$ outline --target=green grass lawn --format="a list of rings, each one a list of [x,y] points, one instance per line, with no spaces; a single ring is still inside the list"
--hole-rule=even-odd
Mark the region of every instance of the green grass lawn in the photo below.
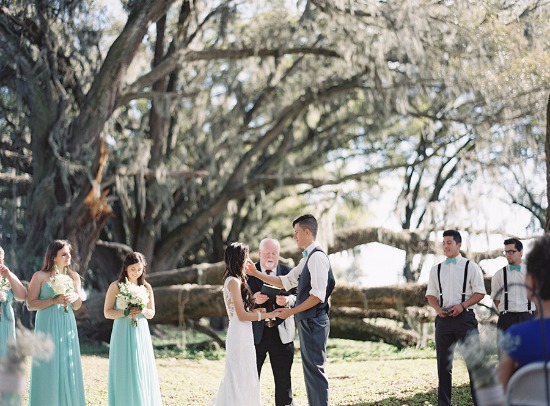
[[[378,405],[437,405],[437,380],[435,351],[431,349],[420,350],[410,349],[399,351],[390,346],[380,343],[359,342],[339,339],[329,339],[327,369],[331,391],[331,405],[373,406]],[[179,351],[156,341],[157,364],[164,406],[206,405],[216,392],[224,371],[224,350],[215,350],[191,353]],[[81,350],[87,405],[107,405],[107,394],[108,348],[83,346]],[[454,382],[453,405],[472,405],[464,361],[457,357],[454,368]],[[307,401],[297,340],[297,349],[292,373],[295,402],[297,406],[307,406]],[[270,365],[266,362],[261,379],[263,405],[274,405],[274,387]],[[25,394],[23,404],[27,404]]]

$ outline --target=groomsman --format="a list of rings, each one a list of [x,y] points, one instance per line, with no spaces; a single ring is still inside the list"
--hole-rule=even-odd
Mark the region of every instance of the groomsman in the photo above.
[[[293,363],[294,353],[295,321],[293,316],[286,319],[266,320],[252,323],[258,372],[260,377],[262,367],[268,353],[275,382],[275,406],[281,406],[294,405],[291,381],[291,368]],[[267,238],[260,241],[259,252],[260,261],[256,263],[256,269],[266,275],[282,276],[288,274],[291,268],[279,263],[280,244],[277,239]],[[261,293],[264,282],[257,278],[252,276],[247,280],[255,300],[255,303],[261,307],[293,307],[296,301],[296,288],[276,296],[276,303],[272,303],[268,295]]]
[[[435,334],[438,377],[438,406],[451,406],[452,374],[452,351],[457,342],[464,339],[469,333],[477,333],[478,324],[474,313],[471,307],[483,299],[486,293],[482,273],[478,265],[460,256],[460,250],[462,239],[460,233],[455,230],[446,230],[443,234],[443,248],[446,260],[431,269],[426,295],[428,302],[437,312],[435,323]],[[470,382],[473,404],[477,404],[474,392],[472,378],[470,374]]]
[[[534,304],[528,300],[527,290],[525,286],[526,267],[522,260],[523,252],[523,244],[517,238],[511,238],[504,241],[504,254],[508,262],[508,265],[497,271],[493,276],[491,280],[491,297],[499,312],[499,318],[496,327],[503,331],[507,330],[511,325],[532,319],[535,308]]]
[[[249,275],[254,276],[271,285],[283,288],[288,291],[297,286],[297,297],[295,307],[282,310],[279,316],[283,320],[295,314],[298,324],[298,330],[301,346],[302,363],[308,400],[308,404],[312,406],[329,406],[329,386],[327,376],[325,372],[326,358],[326,346],[330,328],[328,300],[335,286],[335,281],[327,254],[321,248],[316,239],[318,227],[317,221],[313,215],[308,214],[298,217],[293,221],[294,237],[299,248],[304,250],[302,261],[286,275],[276,276],[267,275],[257,270],[251,271]]]

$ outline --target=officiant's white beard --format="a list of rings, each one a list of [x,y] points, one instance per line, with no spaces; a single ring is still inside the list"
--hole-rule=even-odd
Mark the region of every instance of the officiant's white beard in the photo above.
[[[265,264],[266,268],[271,269],[273,269],[277,264],[277,262],[275,260],[271,259],[267,259],[265,262]]]

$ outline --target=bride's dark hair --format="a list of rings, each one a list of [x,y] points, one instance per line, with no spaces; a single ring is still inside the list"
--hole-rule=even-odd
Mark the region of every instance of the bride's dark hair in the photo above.
[[[250,289],[248,285],[245,270],[245,262],[248,257],[249,252],[249,248],[246,244],[235,242],[237,243],[232,243],[226,248],[224,256],[225,266],[223,277],[224,282],[227,277],[232,276],[236,278],[241,282],[240,286],[242,298],[245,310],[247,311],[251,310],[254,306]]]

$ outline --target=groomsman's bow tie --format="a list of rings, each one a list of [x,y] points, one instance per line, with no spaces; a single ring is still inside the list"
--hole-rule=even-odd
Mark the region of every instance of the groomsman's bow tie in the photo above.
[[[447,258],[445,261],[446,264],[452,264],[450,263],[456,264],[457,260],[456,258]]]
[[[302,252],[303,257],[306,258],[308,256],[308,252],[305,248]]]
[[[521,271],[521,265],[509,265],[510,270],[513,271]]]

